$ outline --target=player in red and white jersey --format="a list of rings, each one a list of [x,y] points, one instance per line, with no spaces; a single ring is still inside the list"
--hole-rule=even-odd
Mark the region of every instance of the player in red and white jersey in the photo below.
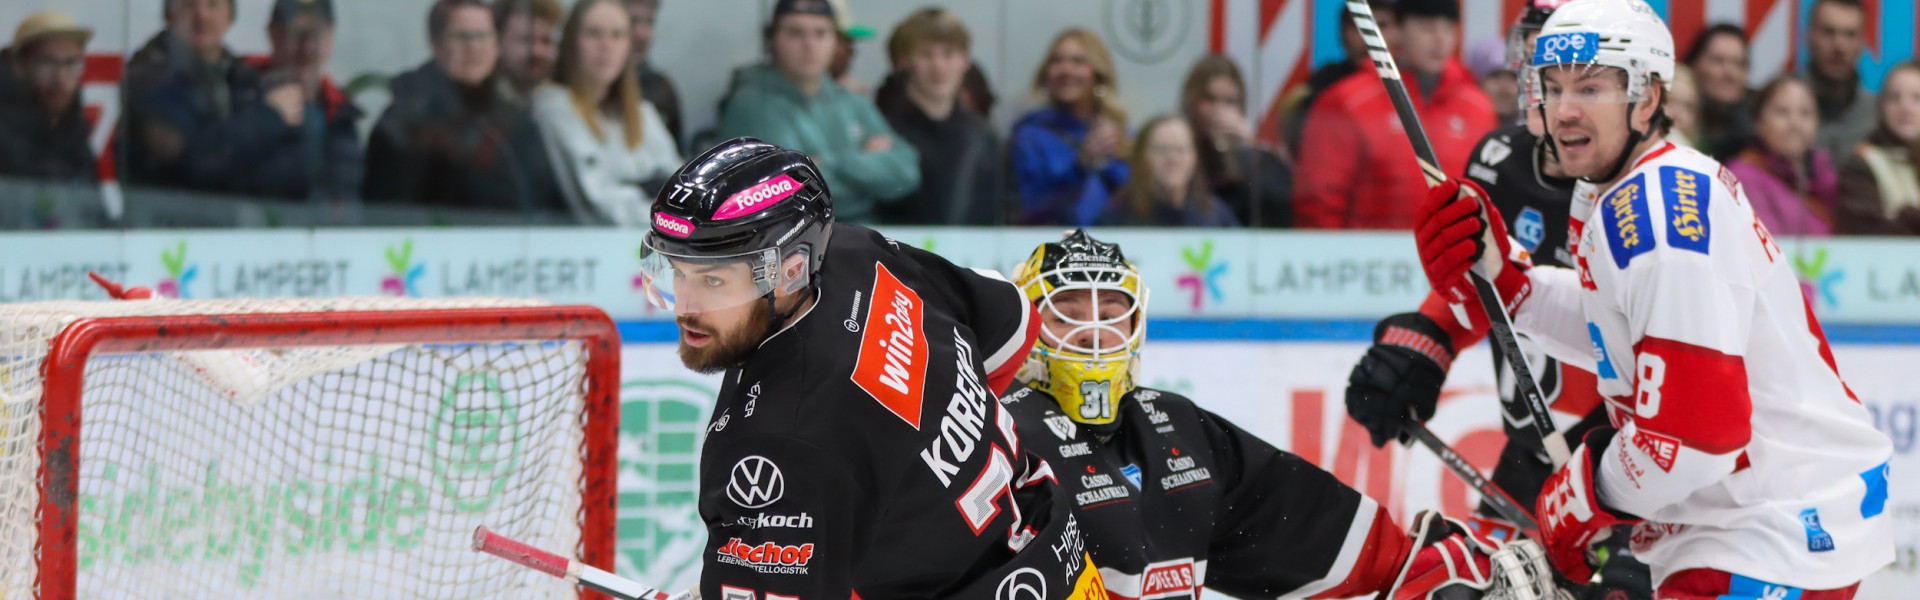
[[[1498,213],[1479,186],[1454,180],[1435,188],[1422,207],[1416,236],[1430,283],[1451,301],[1473,304],[1474,292],[1463,275],[1476,260],[1486,267],[1520,328],[1558,359],[1595,372],[1615,427],[1593,431],[1541,491],[1539,523],[1554,565],[1576,580],[1590,575],[1586,550],[1614,524],[1633,524],[1633,551],[1653,568],[1657,598],[1850,598],[1862,578],[1892,561],[1891,525],[1885,511],[1890,443],[1840,378],[1826,340],[1778,246],[1742,196],[1738,180],[1707,156],[1665,142],[1662,104],[1673,73],[1672,41],[1664,22],[1640,0],[1578,0],[1562,7],[1545,23],[1523,82],[1548,131],[1547,142],[1570,174],[1580,177],[1570,222],[1575,268],[1531,267],[1524,251],[1514,251]]]

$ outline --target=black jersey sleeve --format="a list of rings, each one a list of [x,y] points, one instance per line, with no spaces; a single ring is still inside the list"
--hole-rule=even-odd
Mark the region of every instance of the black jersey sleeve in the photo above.
[[[928,277],[941,279],[947,288],[953,290],[957,300],[956,317],[972,330],[982,350],[980,357],[989,389],[997,394],[1007,390],[1039,334],[1040,322],[1036,310],[1021,291],[996,271],[960,267],[931,252],[903,245],[901,250],[927,267]]]
[[[1371,571],[1373,537],[1396,528],[1390,523],[1384,523],[1377,505],[1327,472],[1296,455],[1278,449],[1211,412],[1199,410],[1199,416],[1220,473],[1213,474],[1224,485],[1208,555],[1207,586],[1237,597],[1303,596],[1351,586],[1356,575]]]
[[[703,482],[703,493],[722,495],[711,504],[722,507],[709,525],[708,556],[700,587],[703,598],[738,600],[742,598],[849,598],[858,551],[870,534],[872,498],[861,490],[872,490],[872,481],[862,481],[845,467],[853,461],[836,459],[834,454],[816,444],[786,436],[762,435],[734,441],[705,459],[728,465],[725,481]]]

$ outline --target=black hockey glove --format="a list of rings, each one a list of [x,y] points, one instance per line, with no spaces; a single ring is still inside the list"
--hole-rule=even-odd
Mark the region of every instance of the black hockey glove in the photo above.
[[[1395,314],[1383,320],[1376,326],[1373,345],[1351,372],[1345,398],[1349,415],[1369,431],[1372,442],[1377,448],[1396,438],[1407,441],[1400,428],[1410,414],[1422,423],[1433,416],[1441,388],[1454,355],[1453,345],[1444,330],[1430,318],[1418,312]]]

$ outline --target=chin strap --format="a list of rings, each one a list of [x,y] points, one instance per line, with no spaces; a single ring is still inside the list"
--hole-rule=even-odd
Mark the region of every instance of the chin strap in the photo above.
[[[766,329],[761,337],[762,344],[776,333],[810,300],[817,295],[819,288],[817,277],[811,277],[805,295],[788,310],[782,311],[777,308],[776,291],[769,291],[762,298],[765,302],[768,321]]]

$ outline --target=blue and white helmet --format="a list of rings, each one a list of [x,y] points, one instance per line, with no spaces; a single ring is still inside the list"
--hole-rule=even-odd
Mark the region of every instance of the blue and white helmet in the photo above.
[[[1638,102],[1646,97],[1647,87],[1657,75],[1664,89],[1670,89],[1675,76],[1674,43],[1667,25],[1650,6],[1641,0],[1574,0],[1557,8],[1542,27],[1535,41],[1531,62],[1522,74],[1524,97],[1535,106],[1563,96],[1558,93],[1548,95],[1540,74],[1545,69],[1583,66],[1589,68],[1613,67],[1624,70],[1628,74],[1626,95],[1616,100],[1622,102]],[[1594,101],[1611,101],[1597,97]]]

